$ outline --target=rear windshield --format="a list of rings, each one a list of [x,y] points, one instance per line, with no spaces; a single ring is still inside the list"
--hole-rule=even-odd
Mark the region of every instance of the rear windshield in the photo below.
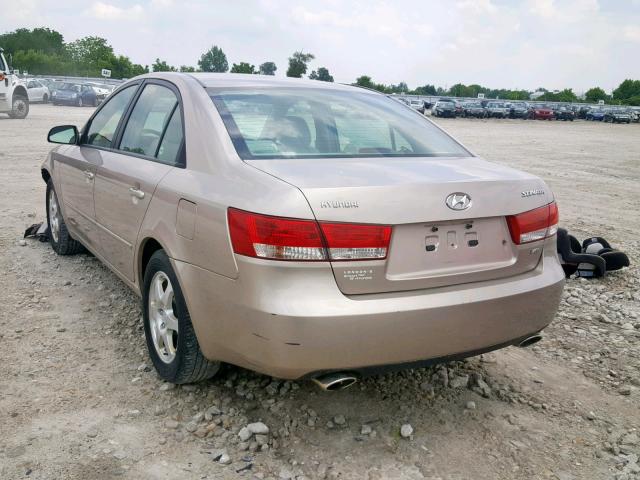
[[[222,118],[239,156],[244,159],[396,157],[465,157],[471,154],[440,129],[413,110],[385,96],[370,93],[308,88],[247,88],[207,89]]]

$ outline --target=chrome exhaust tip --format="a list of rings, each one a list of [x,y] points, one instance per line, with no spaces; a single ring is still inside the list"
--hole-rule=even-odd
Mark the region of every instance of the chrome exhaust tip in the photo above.
[[[535,334],[521,341],[518,345],[518,347],[524,348],[535,344],[542,340],[542,335],[538,334]]]
[[[341,372],[327,374],[312,378],[312,381],[318,385],[322,390],[329,391],[336,391],[345,389],[355,384],[359,379],[353,374]]]

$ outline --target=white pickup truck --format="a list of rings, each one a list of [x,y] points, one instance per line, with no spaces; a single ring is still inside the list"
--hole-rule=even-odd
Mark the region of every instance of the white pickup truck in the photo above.
[[[11,118],[22,119],[28,115],[29,109],[29,101],[26,87],[23,81],[16,75],[10,69],[3,52],[3,48],[0,48],[0,113],[7,113]]]

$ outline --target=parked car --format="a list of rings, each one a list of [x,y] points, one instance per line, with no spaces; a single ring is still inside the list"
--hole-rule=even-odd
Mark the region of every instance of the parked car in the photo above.
[[[409,102],[409,106],[415,110],[422,114],[424,114],[425,110],[425,106],[423,101],[421,100],[411,99]]]
[[[556,252],[557,206],[548,185],[533,175],[478,158],[426,118],[421,119],[382,94],[350,86],[311,81],[228,74],[151,73],[126,82],[96,110],[81,130],[67,124],[50,130],[48,140],[59,144],[42,164],[51,246],[59,255],[73,254],[85,247],[142,297],[143,323],[150,357],[161,378],[178,384],[213,377],[222,361],[286,379],[311,378],[328,391],[346,387],[364,375],[387,369],[411,368],[513,345],[530,345],[540,339],[540,332],[554,317],[562,295],[565,276]]]
[[[605,113],[605,109],[602,107],[594,107],[590,109],[589,109],[586,114],[586,120],[595,121],[601,121],[604,119]]]
[[[463,102],[456,100],[455,102],[454,100],[455,106],[456,117],[457,116],[462,116],[464,112],[463,103]]]
[[[90,85],[96,93],[98,104],[102,102],[107,96],[111,94],[114,89],[113,85],[102,84],[98,83],[91,82],[87,84]]]
[[[564,106],[560,106],[554,111],[554,115],[557,120],[569,121],[573,121],[575,117],[575,115],[573,111],[570,107]]]
[[[553,110],[550,106],[546,105],[534,105],[529,113],[529,118],[536,120],[552,120],[555,118]]]
[[[639,123],[640,121],[640,107],[631,107],[630,110],[632,119],[631,121],[635,123]]]
[[[74,83],[65,83],[54,91],[51,98],[53,104],[56,105],[64,104],[82,107],[83,106],[97,106],[99,102],[96,92],[90,85]]]
[[[27,87],[27,91],[29,102],[33,103],[37,102],[46,103],[49,101],[50,96],[50,92],[47,86],[39,80],[33,79],[26,82]]]
[[[456,105],[454,101],[446,99],[439,99],[436,103],[432,108],[432,115],[439,117],[445,117],[456,118]]]
[[[465,117],[486,118],[486,110],[482,106],[480,102],[468,102],[463,105],[463,116]]]
[[[509,107],[503,102],[489,101],[486,107],[487,116],[491,118],[507,118],[509,115]]]
[[[616,108],[610,108],[605,111],[603,119],[604,122],[619,123],[625,123],[629,124],[632,120],[632,115],[629,109],[623,108],[624,109]]]
[[[529,112],[529,107],[527,103],[523,102],[515,102],[510,105],[509,110],[509,118],[516,119],[527,119]]]
[[[583,104],[578,106],[577,105],[576,117],[580,119],[586,119],[586,118],[588,111],[593,107],[590,105]]]

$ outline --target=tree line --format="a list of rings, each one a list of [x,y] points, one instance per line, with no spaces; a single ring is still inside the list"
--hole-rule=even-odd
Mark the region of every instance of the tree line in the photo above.
[[[20,29],[0,35],[0,45],[10,57],[14,68],[40,75],[99,76],[102,69],[111,70],[113,78],[130,78],[150,71],[211,72],[224,72],[269,75],[275,75],[278,66],[272,61],[266,61],[257,66],[245,61],[230,64],[226,55],[220,46],[213,46],[202,54],[196,66],[183,65],[174,67],[158,57],[150,66],[133,63],[127,56],[116,54],[106,39],[95,36],[89,36],[67,43],[59,32],[48,28]],[[410,89],[405,82],[388,85],[374,82],[370,76],[362,75],[352,84],[386,93],[463,97],[476,97],[482,93],[487,98],[497,98],[509,100],[529,100],[531,92],[526,90],[492,89],[475,84],[467,85],[458,82],[447,89],[427,84]],[[601,87],[594,87],[585,92],[585,102],[596,103],[601,100],[613,104],[640,105],[640,80],[625,79],[609,96]],[[287,77],[301,78],[308,73],[310,62],[316,58],[313,54],[297,50],[288,59]],[[543,94],[536,99],[542,101],[575,102],[580,101],[571,88],[554,92],[539,88]],[[334,78],[325,66],[311,71],[307,78],[333,83]]]

